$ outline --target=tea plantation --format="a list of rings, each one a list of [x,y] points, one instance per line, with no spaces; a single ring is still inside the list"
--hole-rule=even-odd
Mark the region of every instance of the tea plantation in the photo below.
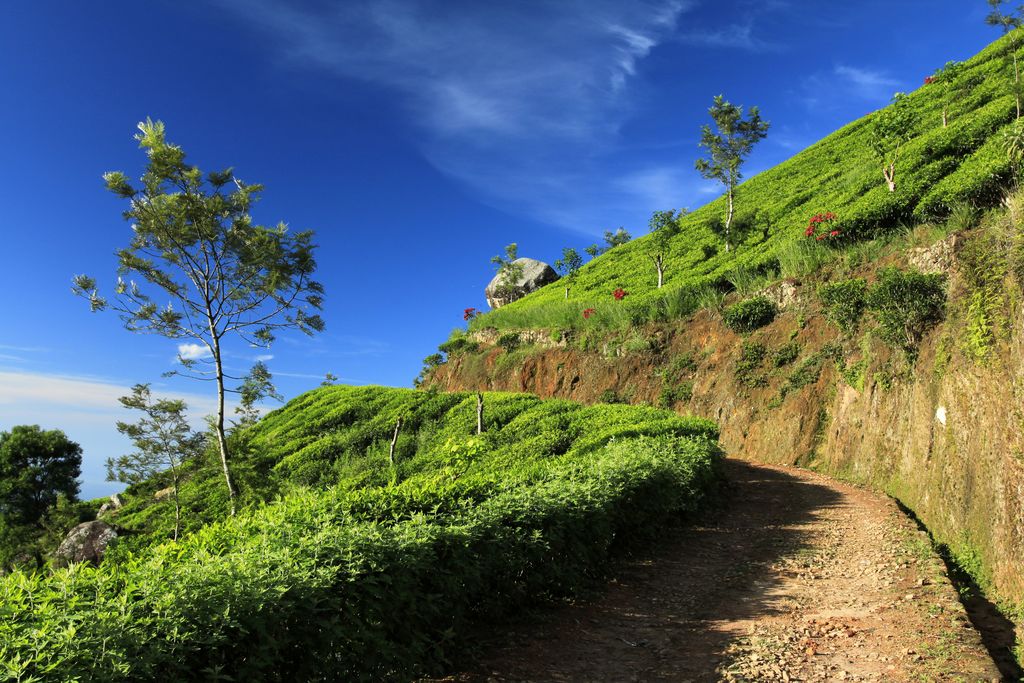
[[[477,395],[378,388],[327,387],[305,394],[264,418],[245,436],[249,456],[237,464],[250,505],[236,516],[203,524],[192,517],[192,531],[178,542],[155,542],[167,521],[149,495],[125,509],[125,522],[148,520],[150,533],[113,551],[99,567],[80,564],[48,574],[15,572],[0,579],[0,675],[13,680],[403,680],[439,667],[471,643],[475,623],[501,616],[527,602],[570,595],[600,573],[617,550],[654,535],[666,524],[698,509],[714,491],[719,455],[713,423],[651,408],[616,405],[585,406],[515,394],[484,394],[484,433],[476,435]],[[182,498],[212,494],[212,488],[199,476],[182,487]],[[401,418],[393,454],[390,446]]]

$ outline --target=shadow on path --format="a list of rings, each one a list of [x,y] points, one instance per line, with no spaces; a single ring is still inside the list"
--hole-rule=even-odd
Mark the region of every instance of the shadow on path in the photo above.
[[[771,571],[771,564],[810,545],[810,527],[826,509],[844,504],[841,491],[782,471],[728,458],[725,464],[727,480],[723,505],[706,521],[668,532],[656,548],[621,562],[605,592],[590,602],[557,608],[519,623],[497,628],[484,639],[486,653],[471,670],[447,681],[522,680],[571,681],[588,680],[716,680],[714,672],[727,645],[740,634],[736,623],[782,611],[779,573]]]

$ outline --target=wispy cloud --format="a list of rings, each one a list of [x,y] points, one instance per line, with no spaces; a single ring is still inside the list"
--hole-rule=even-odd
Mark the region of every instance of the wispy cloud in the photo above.
[[[828,72],[816,72],[807,77],[795,93],[807,108],[816,110],[827,109],[835,106],[834,102],[846,99],[856,98],[873,105],[880,106],[886,103],[900,86],[900,82],[882,70],[848,65],[836,65]]]
[[[220,0],[241,19],[261,28],[293,66],[315,66],[340,79],[356,79],[385,87],[399,94],[396,100],[422,132],[417,137],[423,154],[437,169],[477,190],[484,201],[561,226],[593,230],[594,204],[600,198],[624,212],[636,212],[635,199],[606,173],[619,126],[630,116],[630,82],[641,77],[641,62],[675,32],[681,16],[695,0],[571,0],[549,3],[489,3],[443,0],[367,0],[338,3],[282,3],[270,0]],[[614,221],[600,201],[603,217]]]
[[[835,74],[849,85],[853,92],[864,99],[873,100],[881,98],[888,98],[899,85],[899,81],[887,76],[884,72],[865,68],[861,68],[845,65],[837,65],[834,70]]]
[[[253,357],[253,362],[267,362],[274,359],[274,354],[260,354]]]
[[[691,45],[703,47],[716,48],[737,49],[752,52],[771,52],[781,50],[783,46],[773,42],[765,40],[755,35],[755,29],[753,21],[747,21],[712,30],[691,31],[681,34],[678,38],[681,42]]]

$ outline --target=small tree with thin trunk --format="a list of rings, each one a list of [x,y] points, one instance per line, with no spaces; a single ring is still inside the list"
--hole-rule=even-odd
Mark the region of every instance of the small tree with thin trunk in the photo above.
[[[518,247],[516,243],[511,243],[505,247],[505,254],[492,257],[491,262],[497,266],[498,283],[496,294],[500,297],[512,300],[519,296],[518,283],[523,275],[523,264],[517,263],[518,257]]]
[[[179,496],[180,478],[180,467],[182,463],[200,453],[205,442],[204,435],[192,431],[185,417],[187,406],[183,400],[161,399],[153,398],[148,384],[137,384],[132,387],[132,395],[119,397],[120,402],[125,408],[139,410],[145,415],[138,422],[132,423],[118,421],[116,425],[118,431],[130,438],[136,450],[132,453],[115,458],[107,458],[106,465],[108,481],[117,481],[131,485],[144,481],[167,470],[171,477],[172,498],[175,509],[174,540],[179,537],[181,526],[181,508]]]
[[[964,79],[965,66],[963,62],[948,61],[929,81],[942,89],[942,124],[943,128],[948,127],[949,117],[949,111],[952,105],[963,98],[967,89],[967,84]]]
[[[745,119],[742,108],[725,101],[723,95],[717,95],[709,112],[715,126],[703,125],[700,146],[707,150],[707,157],[696,160],[696,168],[704,178],[717,180],[725,186],[727,202],[723,233],[727,253],[730,248],[730,230],[735,213],[735,191],[742,177],[740,168],[756,143],[765,138],[770,124],[762,119],[758,107],[751,107]]]
[[[562,281],[564,286],[565,298],[568,299],[571,286],[574,284],[578,272],[583,264],[583,260],[579,253],[573,248],[564,248],[562,258],[555,261],[554,265],[556,270],[562,274]]]
[[[608,230],[605,231],[604,236],[604,240],[607,246],[601,252],[605,252],[627,243],[632,239],[630,233],[620,226],[615,232]]]
[[[876,157],[881,163],[881,171],[890,192],[896,192],[896,165],[903,147],[911,138],[917,117],[910,105],[907,96],[903,93],[896,93],[890,106],[874,114],[871,123],[871,145]]]
[[[1016,13],[1003,11],[1003,5],[1009,5],[1009,0],[987,0],[991,10],[985,20],[987,24],[1001,28],[1003,35],[1011,35],[1009,51],[1012,57],[1013,89],[1016,105],[1016,117],[1021,118],[1021,104],[1020,73],[1017,54],[1019,45],[1019,29],[1024,23],[1024,5],[1018,7]]]
[[[585,253],[589,255],[592,259],[597,257],[602,253],[602,249],[595,243],[588,246],[584,249]]]
[[[647,254],[654,264],[657,273],[658,289],[662,288],[664,280],[664,271],[666,261],[671,253],[673,239],[680,231],[679,221],[686,213],[686,209],[680,209],[678,213],[672,210],[655,211],[649,221],[650,237],[647,243]]]
[[[133,234],[128,246],[118,251],[118,280],[112,305],[129,331],[158,334],[176,340],[192,340],[202,353],[201,357],[178,355],[183,369],[173,373],[216,383],[217,409],[213,422],[232,515],[235,510],[236,493],[229,467],[230,458],[225,428],[226,381],[243,379],[226,374],[224,360],[225,345],[233,338],[253,347],[270,347],[278,331],[294,329],[311,335],[325,327],[317,312],[322,306],[323,287],[312,277],[316,267],[311,231],[290,233],[284,223],[272,228],[253,224],[249,211],[263,186],[241,182],[230,169],[203,174],[200,169],[186,163],[183,149],[166,141],[164,124],[146,119],[136,137],[149,159],[139,186],[133,186],[122,171],[103,175],[109,190],[129,202],[124,217],[131,222]],[[76,275],[72,291],[89,299],[93,311],[106,309],[109,301],[98,293],[93,277]],[[161,305],[154,298],[153,289],[167,302]],[[129,278],[139,276],[143,284]]]

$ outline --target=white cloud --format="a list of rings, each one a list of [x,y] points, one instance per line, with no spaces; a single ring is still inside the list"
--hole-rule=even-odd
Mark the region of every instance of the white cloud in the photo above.
[[[254,362],[268,362],[274,358],[274,354],[259,354],[261,355],[256,355],[253,359]]]
[[[178,345],[178,355],[185,360],[199,360],[211,357],[213,355],[207,347],[199,344],[191,343],[187,344],[182,344]]]
[[[616,161],[612,158],[620,125],[628,118],[635,99],[629,95],[630,82],[641,77],[640,64],[658,45],[672,37],[681,16],[695,0],[569,0],[547,3],[488,3],[446,0],[356,0],[333,4],[282,3],[271,0],[220,0],[240,18],[260,28],[294,66],[315,66],[338,78],[370,82],[398,94],[397,103],[423,131],[417,138],[424,156],[439,170],[478,191],[483,200],[501,208],[565,227],[592,232],[600,228],[593,221],[610,224],[650,212],[654,207],[637,205],[638,197],[615,182]]]
[[[679,36],[680,41],[690,45],[715,48],[737,49],[753,52],[768,52],[782,49],[779,45],[759,38],[754,35],[754,28],[752,20],[744,23],[731,25],[714,30],[690,31]]]

